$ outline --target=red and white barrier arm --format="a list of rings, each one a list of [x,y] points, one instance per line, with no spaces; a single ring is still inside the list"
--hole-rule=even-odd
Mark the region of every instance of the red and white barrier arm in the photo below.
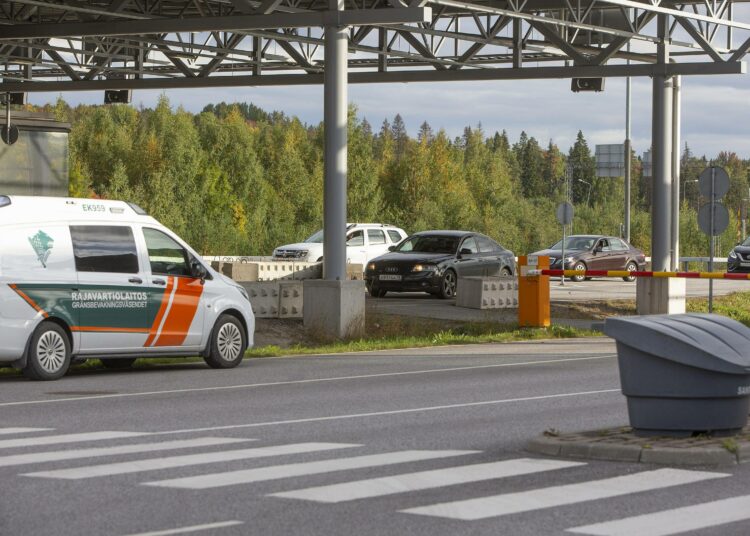
[[[526,276],[536,276],[540,275],[573,277],[573,276],[596,277],[608,277],[621,278],[635,276],[633,277],[660,278],[683,278],[706,279],[749,280],[750,280],[750,273],[699,272],[668,272],[634,271],[588,270],[557,270],[545,269],[543,270],[528,270]]]

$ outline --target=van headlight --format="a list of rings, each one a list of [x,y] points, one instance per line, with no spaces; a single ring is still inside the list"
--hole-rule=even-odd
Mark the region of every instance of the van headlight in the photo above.
[[[240,286],[235,287],[238,289],[238,290],[242,295],[248,302],[250,301],[249,296],[245,288],[244,288]]]

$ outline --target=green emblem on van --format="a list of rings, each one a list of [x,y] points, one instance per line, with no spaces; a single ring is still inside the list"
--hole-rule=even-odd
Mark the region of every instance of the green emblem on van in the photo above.
[[[30,243],[37,255],[38,259],[44,268],[48,267],[46,263],[51,253],[55,241],[47,234],[40,230],[36,235],[28,238]]]

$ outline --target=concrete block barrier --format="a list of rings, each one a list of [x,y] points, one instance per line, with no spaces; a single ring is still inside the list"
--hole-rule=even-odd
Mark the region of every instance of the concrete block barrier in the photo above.
[[[491,309],[518,308],[518,283],[515,277],[494,277],[488,276],[478,277],[462,277],[458,278],[457,299],[456,306],[478,309]]]
[[[242,281],[240,283],[248,293],[254,314],[258,318],[278,318],[280,310],[280,287],[279,282],[275,281],[263,282],[254,281],[250,282]]]
[[[279,318],[303,318],[303,308],[304,298],[302,281],[279,281],[279,292],[280,296],[279,311]]]

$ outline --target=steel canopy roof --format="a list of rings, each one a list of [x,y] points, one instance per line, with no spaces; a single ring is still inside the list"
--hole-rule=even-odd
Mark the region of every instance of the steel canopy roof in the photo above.
[[[679,3],[624,0],[575,1],[571,0],[411,0],[346,0],[343,12],[321,0],[38,0],[0,1],[0,91],[54,91],[104,89],[284,85],[323,83],[325,26],[349,27],[349,81],[355,83],[628,76],[650,76],[656,74],[730,74],[746,72],[742,60],[750,48],[750,16],[746,4],[726,0]]]

